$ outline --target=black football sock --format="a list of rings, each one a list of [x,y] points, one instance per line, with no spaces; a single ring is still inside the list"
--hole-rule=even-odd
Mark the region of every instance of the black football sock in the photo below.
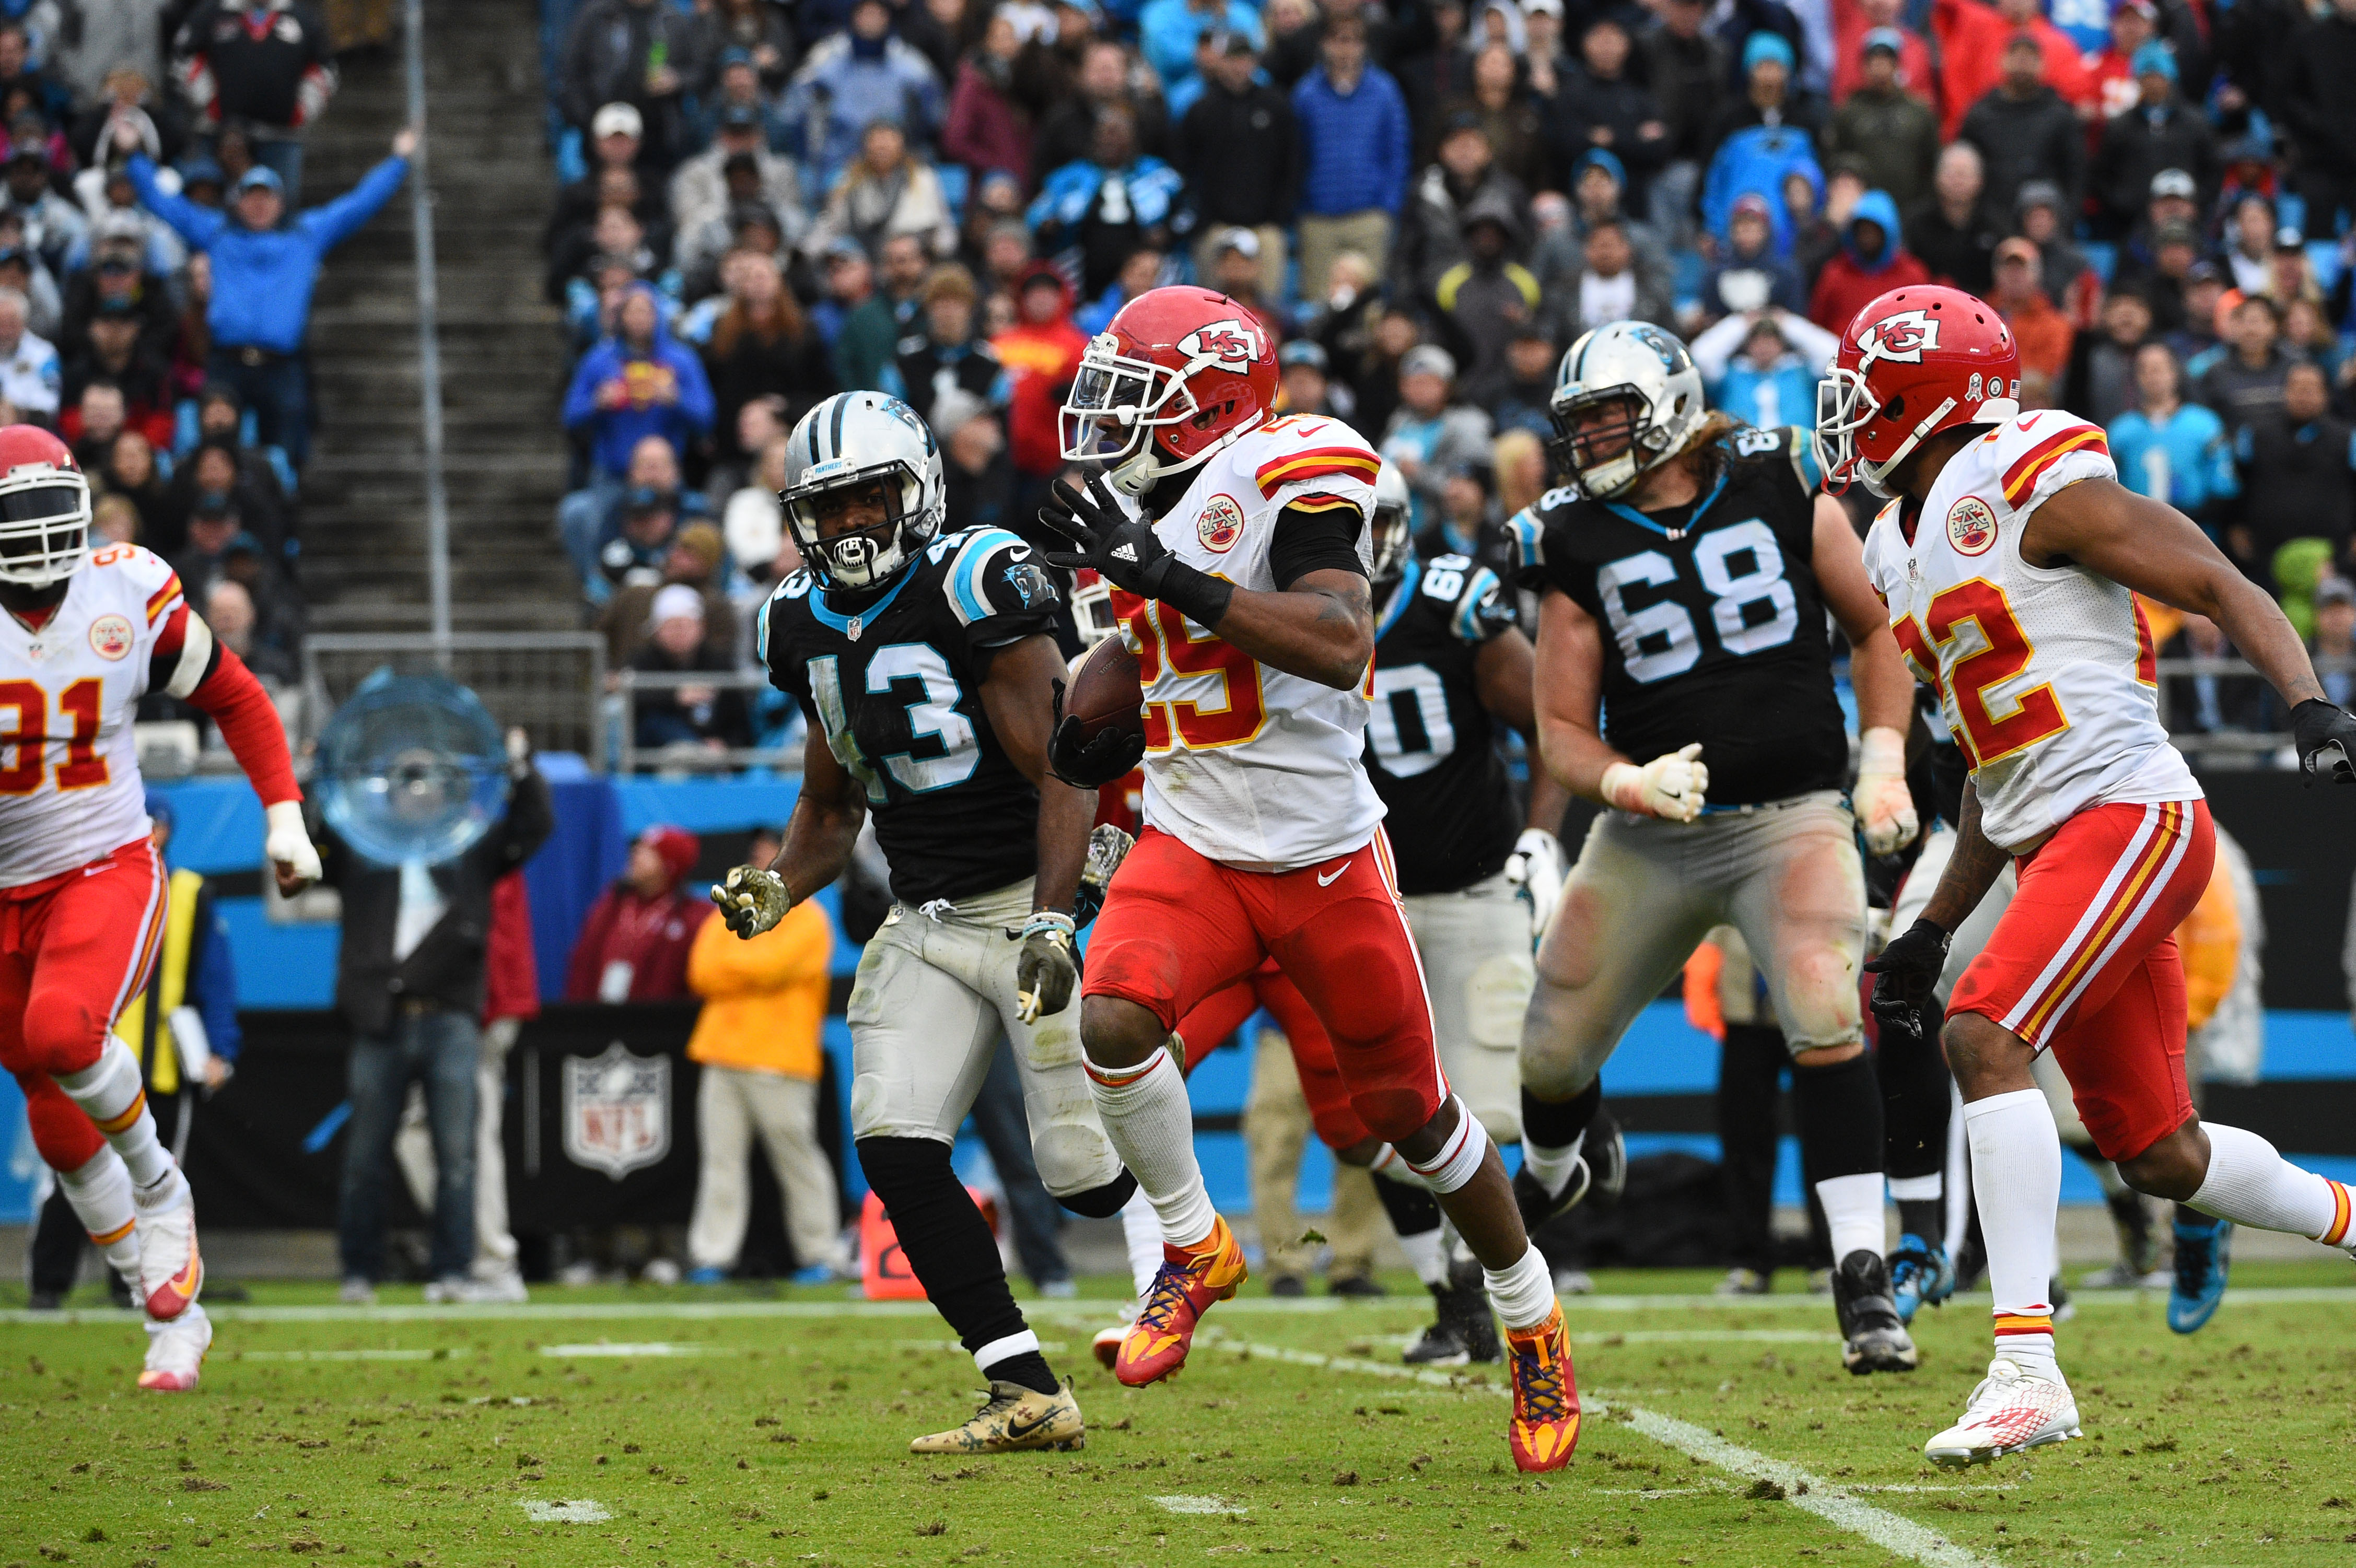
[[[1843,1177],[1879,1172],[1882,1168],[1884,1140],[1882,1098],[1870,1058],[1863,1054],[1829,1066],[1793,1065],[1794,1115],[1811,1185]]]
[[[861,1138],[854,1144],[865,1178],[883,1203],[908,1265],[969,1353],[1029,1333],[1026,1322],[1012,1296],[995,1241],[989,1227],[954,1172],[948,1146],[928,1138]],[[1053,1393],[1059,1384],[1034,1344],[1010,1352],[981,1369],[989,1378],[1013,1381],[1042,1393]]]
[[[1448,1276],[1441,1228],[1442,1215],[1434,1194],[1424,1188],[1408,1185],[1376,1173],[1372,1183],[1412,1268],[1427,1287],[1444,1285]]]
[[[1918,1011],[1919,1037],[1888,1025],[1880,1030],[1875,1070],[1880,1086],[1884,1125],[1884,1168],[1900,1211],[1901,1230],[1933,1245],[1943,1244],[1944,1233],[1944,1168],[1947,1155],[1953,1097],[1948,1072],[1936,1040],[1941,1013],[1934,1005]]]
[[[1541,1148],[1558,1149],[1569,1147],[1587,1130],[1601,1103],[1600,1078],[1569,1099],[1558,1103],[1537,1100],[1526,1086],[1521,1092],[1521,1111],[1524,1142]]]

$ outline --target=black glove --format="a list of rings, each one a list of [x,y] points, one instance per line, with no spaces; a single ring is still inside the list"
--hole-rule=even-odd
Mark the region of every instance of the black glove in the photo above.
[[[1864,965],[1864,971],[1877,976],[1870,1005],[1874,1015],[1886,1026],[1895,1026],[1918,1038],[1922,1035],[1921,1013],[1931,1001],[1949,953],[1951,934],[1928,920],[1918,919],[1912,927],[1887,944],[1877,957]]]
[[[1119,588],[1173,605],[1196,624],[1210,629],[1223,616],[1234,592],[1232,585],[1183,562],[1160,541],[1150,521],[1127,514],[1099,475],[1077,490],[1060,478],[1051,485],[1051,502],[1037,513],[1041,524],[1072,540],[1079,548],[1070,552],[1044,552],[1049,563],[1070,570],[1093,569]]]
[[[1062,713],[1064,682],[1054,682],[1056,720],[1051,737],[1048,756],[1049,769],[1056,777],[1076,787],[1094,790],[1125,776],[1141,763],[1147,746],[1142,730],[1108,726],[1091,738],[1085,737],[1079,719]]]
[[[2296,705],[2291,712],[2295,746],[2308,787],[2320,776],[2337,784],[2356,782],[2356,717],[2325,699],[2310,698]]]

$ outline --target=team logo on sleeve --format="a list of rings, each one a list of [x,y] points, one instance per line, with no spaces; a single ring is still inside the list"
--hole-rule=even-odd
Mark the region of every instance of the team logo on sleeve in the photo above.
[[[1245,525],[1245,516],[1239,504],[1232,497],[1222,493],[1214,496],[1197,518],[1198,538],[1205,548],[1215,553],[1225,553],[1232,548],[1240,537]]]
[[[1042,569],[1034,562],[1025,560],[1007,566],[1003,573],[1004,579],[1026,610],[1055,602],[1056,595],[1053,585]]]
[[[107,613],[95,618],[91,624],[88,635],[89,645],[99,656],[111,661],[120,661],[131,651],[134,636],[132,624],[126,616],[119,613]]]
[[[1926,311],[1919,308],[1896,313],[1869,325],[1858,338],[1859,356],[1856,372],[1863,376],[1876,361],[1921,365],[1925,352],[1939,347],[1939,321]]]
[[[1997,532],[1997,519],[1990,507],[1976,496],[1966,496],[1955,502],[1947,515],[1946,527],[1952,547],[1960,554],[1974,557],[1983,554],[1995,543]]]

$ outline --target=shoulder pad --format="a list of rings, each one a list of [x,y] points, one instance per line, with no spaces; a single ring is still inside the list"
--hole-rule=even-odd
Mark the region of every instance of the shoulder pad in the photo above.
[[[2047,477],[2075,457],[2074,468],[2085,468],[2087,459],[2098,460],[2094,470],[2105,476],[2115,476],[2104,432],[2099,425],[2058,410],[2040,410],[2024,414],[1997,427],[1987,439],[1992,448],[1990,455],[2006,504],[2018,507],[2029,501]]]
[[[1379,475],[1382,459],[1362,435],[1341,420],[1322,416],[1283,416],[1262,429],[1273,450],[1254,467],[1254,479],[1264,499],[1272,499],[1286,485],[1318,478],[1356,479],[1371,486]]]
[[[756,661],[765,667],[768,666],[770,625],[777,606],[784,603],[806,598],[814,585],[814,579],[806,567],[797,571],[781,580],[763,604],[755,624]]]
[[[1450,631],[1459,641],[1476,645],[1486,642],[1515,623],[1516,616],[1513,603],[1503,595],[1503,584],[1494,571],[1465,556],[1449,553],[1424,561],[1419,592],[1444,608]]]
[[[1044,609],[1055,603],[1058,597],[1051,579],[1035,560],[1030,544],[1010,531],[991,527],[964,530],[937,541],[926,551],[929,559],[947,561],[940,589],[961,626],[1016,609]],[[990,579],[992,563],[1003,561],[1005,584],[1012,593],[993,593]]]
[[[1545,565],[1544,528],[1541,515],[1558,504],[1557,496],[1576,497],[1576,490],[1551,491],[1534,507],[1522,509],[1507,519],[1505,528],[1513,556],[1513,565],[1517,574],[1535,571]]]
[[[111,580],[122,585],[120,589],[110,587],[109,592],[123,592],[145,598],[145,619],[152,624],[184,591],[176,571],[161,558],[141,546],[125,543],[103,546],[91,553],[85,568],[108,573]]]

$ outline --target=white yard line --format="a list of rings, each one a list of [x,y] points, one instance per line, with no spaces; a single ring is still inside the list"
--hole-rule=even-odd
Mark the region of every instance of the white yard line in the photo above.
[[[923,1300],[872,1302],[857,1299],[730,1301],[657,1300],[594,1303],[545,1299],[514,1305],[207,1306],[216,1323],[344,1323],[643,1320],[690,1322],[787,1318],[936,1318],[935,1309]],[[1798,1294],[1762,1297],[1699,1295],[1573,1296],[1563,1300],[1567,1317],[1575,1325],[1589,1314],[1800,1311],[1830,1315],[1830,1298]],[[1222,1303],[1221,1317],[1373,1314],[1386,1306],[1325,1297],[1257,1297]],[[2225,1305],[2356,1305],[2356,1287],[2260,1287],[2229,1289]],[[134,1325],[140,1320],[130,1312],[102,1308],[34,1312],[21,1309],[0,1311],[0,1327]],[[1111,1320],[1124,1303],[1113,1300],[1022,1300],[1025,1315],[1042,1320]],[[2130,1306],[2156,1310],[2162,1298],[2156,1293],[2084,1291],[2072,1298],[2083,1311]],[[1986,1310],[1991,1299],[1984,1294],[1949,1299],[1957,1309]],[[1429,1308],[1421,1299],[1400,1296],[1387,1302],[1393,1307],[1419,1312]],[[1631,1342],[1655,1330],[1624,1330]]]
[[[1642,1407],[1622,1405],[1618,1413],[1628,1424],[1648,1437],[1731,1475],[1779,1485],[1786,1501],[1867,1541],[1889,1552],[1933,1568],[1993,1568],[1990,1561],[1957,1545],[1935,1531],[1862,1500],[1803,1468],[1734,1444],[1704,1428]],[[1445,1386],[1456,1381],[1440,1372],[1313,1353],[1221,1337],[1205,1340],[1218,1349],[1250,1359],[1270,1359],[1292,1364]],[[1612,1410],[1592,1395],[1581,1398],[1585,1418],[1602,1418]],[[1503,1397],[1510,1393],[1506,1388],[1487,1384]]]

